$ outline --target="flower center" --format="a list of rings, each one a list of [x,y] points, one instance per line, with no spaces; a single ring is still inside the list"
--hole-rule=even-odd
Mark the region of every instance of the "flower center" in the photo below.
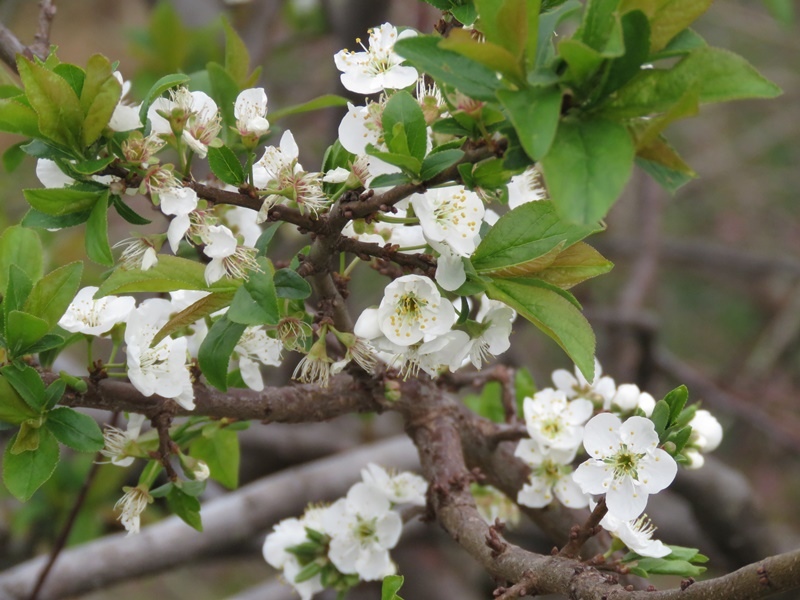
[[[621,449],[611,457],[604,459],[605,462],[613,467],[615,479],[620,479],[624,477],[629,476],[638,481],[638,474],[637,469],[639,461],[645,457],[645,453],[636,453],[629,449],[626,444],[621,444]]]
[[[358,523],[355,529],[355,537],[363,544],[368,543],[377,539],[376,518],[368,519],[362,519],[359,515],[358,519]]]
[[[553,418],[547,419],[542,422],[541,429],[542,433],[548,438],[552,439],[558,436],[564,429],[564,425],[561,419],[554,417]]]

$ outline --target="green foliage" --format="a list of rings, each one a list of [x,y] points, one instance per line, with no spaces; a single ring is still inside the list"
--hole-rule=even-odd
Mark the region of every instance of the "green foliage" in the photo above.
[[[79,452],[96,452],[103,448],[104,440],[102,432],[93,418],[67,407],[58,407],[48,412],[46,426],[59,442]]]
[[[198,360],[200,367],[205,377],[210,384],[223,391],[227,391],[227,381],[228,363],[236,345],[245,329],[246,325],[233,322],[227,316],[223,315],[211,327],[199,349]]]
[[[8,490],[18,499],[23,502],[29,500],[36,490],[49,479],[58,464],[59,454],[59,446],[55,437],[47,428],[37,430],[38,436],[38,442],[35,448],[19,452],[13,451],[20,433],[16,433],[7,444],[3,459],[3,480]]]
[[[197,498],[183,491],[178,485],[173,485],[166,497],[168,505],[172,512],[197,531],[202,532],[203,530],[200,513],[200,503]]]
[[[228,489],[234,489],[238,487],[240,457],[240,448],[236,432],[229,429],[220,427],[215,422],[204,428],[201,436],[197,437],[190,445],[190,452],[192,457],[205,461],[209,468],[211,477]]]
[[[671,575],[685,577],[697,577],[706,571],[706,567],[697,565],[708,562],[708,557],[701,555],[697,549],[678,546],[668,546],[672,552],[666,556],[661,558],[644,557],[630,551],[622,560],[628,567],[630,572],[638,576],[647,578],[651,575]]]
[[[562,98],[562,90],[557,86],[527,88],[515,91],[505,90],[498,90],[497,97],[508,113],[510,120],[517,132],[520,142],[528,155],[533,160],[539,160],[547,154],[554,140],[559,122]]]
[[[35,281],[41,277],[43,272],[43,252],[41,242],[36,232],[19,225],[14,225],[5,229],[0,239],[0,290],[5,290],[9,280],[9,269],[13,265],[25,273],[30,280]],[[8,296],[8,291],[3,295]]]
[[[404,577],[399,575],[390,575],[383,579],[381,590],[381,600],[404,600],[397,594],[404,582]]]
[[[239,186],[246,182],[246,176],[243,168],[236,155],[231,149],[226,146],[216,148],[212,147],[208,149],[208,158],[209,166],[216,177],[225,183],[235,186]]]

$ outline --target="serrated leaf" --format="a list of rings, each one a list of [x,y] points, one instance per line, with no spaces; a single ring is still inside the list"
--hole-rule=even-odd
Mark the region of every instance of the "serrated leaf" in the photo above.
[[[81,262],[77,261],[56,269],[36,282],[24,305],[23,310],[28,313],[35,315],[47,322],[50,330],[56,325],[74,298],[79,288],[83,266]]]
[[[411,182],[412,178],[404,173],[391,173],[389,174],[385,174],[379,175],[372,179],[370,183],[370,188],[392,187],[405,184]],[[425,179],[421,170],[420,178],[424,180]]]
[[[650,419],[654,424],[656,433],[659,435],[660,442],[663,436],[669,420],[670,410],[669,405],[663,400],[659,400],[656,404],[651,415]]]
[[[82,148],[81,133],[84,115],[77,95],[65,79],[43,66],[30,61],[18,54],[17,68],[24,85],[26,96],[38,117],[38,128],[42,135],[59,144],[77,151]]]
[[[414,178],[418,177],[421,167],[421,162],[417,158],[404,154],[379,151],[373,145],[368,144],[365,151],[367,155],[375,157],[391,165],[397,166],[406,173]]]
[[[108,193],[106,192],[99,197],[91,211],[89,218],[86,223],[85,247],[88,257],[95,262],[104,266],[110,267],[114,265],[114,259],[108,239]]]
[[[402,587],[404,580],[403,576],[397,575],[389,575],[383,579],[381,590],[381,600],[404,600],[398,596],[397,593]]]
[[[565,222],[558,217],[551,202],[544,201],[526,203],[508,212],[500,218],[484,237],[472,257],[471,262],[477,272],[484,274],[515,276],[546,268],[557,257],[551,254],[549,262],[542,263],[539,259],[560,248],[567,248],[591,234],[602,229],[595,225],[576,225]]]
[[[650,21],[651,35],[651,51],[655,52],[663,48],[678,34],[683,31],[700,16],[708,10],[714,0],[622,0],[620,7],[620,12],[627,12],[633,10],[640,10],[646,14]]]
[[[464,152],[459,149],[449,149],[430,154],[423,160],[420,171],[420,178],[423,182],[429,180],[461,160],[464,156]],[[370,184],[372,188],[381,187],[375,183],[376,177]],[[394,182],[392,185],[398,185]]]
[[[503,90],[498,90],[497,96],[501,103],[508,113],[510,119],[519,137],[520,142],[528,155],[533,160],[539,160],[547,154],[555,137],[559,122],[562,93],[558,86],[543,88],[525,88],[517,91]]]
[[[213,324],[198,350],[198,359],[200,368],[210,384],[223,391],[227,391],[227,375],[229,361],[234,349],[245,329],[245,325],[232,322],[226,316],[222,316]]]
[[[494,71],[460,54],[439,47],[440,37],[432,35],[428,36],[419,36],[398,40],[394,47],[395,52],[407,59],[408,63],[427,73],[435,79],[455,87],[466,95],[478,100],[489,101],[493,100],[497,89],[504,87],[502,83],[496,76]]]
[[[47,413],[46,426],[59,442],[79,452],[96,452],[103,448],[104,444],[103,433],[93,418],[67,407],[57,407]]]
[[[550,151],[540,163],[550,196],[558,214],[568,222],[587,224],[596,222],[603,218],[622,192],[631,174],[634,156],[634,145],[626,129],[620,124],[602,120],[578,121],[561,121]]]
[[[27,228],[60,229],[76,226],[86,222],[91,214],[90,210],[72,213],[60,216],[49,215],[31,207],[24,216],[21,224]]]
[[[577,308],[549,285],[534,279],[528,280],[514,280],[494,279],[487,287],[486,293],[490,298],[501,301],[517,311],[521,315],[530,321],[551,338],[562,348],[579,368],[588,381],[594,380],[594,366],[595,337],[589,323]]]
[[[54,216],[59,216],[90,211],[94,208],[98,200],[108,192],[78,190],[69,188],[37,188],[23,190],[23,194],[27,202],[35,209],[43,213]]]
[[[0,99],[0,130],[10,133],[22,135],[29,137],[41,137],[42,135],[38,127],[38,116],[31,106],[29,106],[14,98],[8,98],[6,99]]]
[[[648,61],[650,53],[650,31],[647,17],[640,11],[636,10],[622,16],[621,21],[625,51],[623,55],[610,61],[601,91],[594,98],[604,98],[624,85],[640,72],[643,64]]]
[[[58,464],[59,456],[59,446],[54,436],[48,430],[43,428],[40,432],[39,447],[34,451],[23,452],[19,454],[12,454],[11,450],[16,439],[16,433],[7,445],[3,460],[3,480],[9,492],[22,502],[29,500],[38,488],[49,479]]]
[[[669,422],[671,423],[677,420],[678,417],[684,408],[688,399],[689,392],[685,385],[681,385],[667,393],[663,400],[670,406],[670,415]]]
[[[1,368],[0,372],[6,380],[16,391],[29,407],[38,413],[42,410],[46,401],[46,393],[44,384],[38,372],[27,364],[20,368],[12,364]]]
[[[310,284],[295,271],[291,269],[286,268],[275,271],[273,279],[277,296],[281,298],[296,300],[303,300],[311,295],[312,290]]]
[[[0,421],[17,425],[29,419],[36,418],[39,414],[27,404],[6,379],[0,374]]]
[[[26,153],[22,149],[22,145],[26,142],[19,142],[8,147],[2,154],[2,165],[6,172],[11,173],[15,171],[19,167],[26,157]],[[0,130],[2,127],[0,124]]]
[[[240,448],[237,433],[226,429],[218,429],[209,436],[204,435],[195,439],[190,446],[190,455],[206,462],[209,468],[211,477],[228,489],[237,489],[239,476]]]
[[[259,264],[263,272],[253,272],[248,280],[236,292],[227,315],[230,320],[236,323],[248,325],[277,325],[280,318],[277,295],[273,279],[273,268],[271,263],[264,258],[259,258]]]
[[[473,38],[471,32],[457,27],[451,31],[448,37],[440,42],[439,47],[446,50],[451,50],[471,59],[497,72],[502,74],[510,80],[518,84],[522,84],[525,78],[517,58],[503,46],[487,41],[481,42]]]
[[[30,280],[35,281],[41,277],[43,272],[43,250],[38,234],[34,231],[18,225],[14,225],[5,229],[0,239],[0,291],[5,291],[8,283],[8,275],[11,265],[16,265]]]
[[[80,104],[84,114],[81,136],[82,146],[89,146],[98,139],[109,122],[120,99],[122,92],[122,85],[112,74],[113,69],[107,58],[99,54],[95,54],[88,58],[85,81],[80,96]]]
[[[162,77],[156,81],[145,96],[140,108],[139,114],[140,122],[145,123],[147,119],[147,113],[150,106],[156,98],[160,97],[163,93],[172,88],[186,83],[190,80],[189,76],[184,74],[172,74]]]
[[[233,151],[225,145],[218,148],[212,147],[208,148],[208,154],[207,158],[212,172],[223,182],[237,187],[241,185],[245,182],[245,176],[244,169]]]
[[[258,250],[258,256],[266,256],[270,244],[273,238],[283,223],[281,222],[276,222],[266,226],[256,242],[254,247]]]
[[[5,335],[9,352],[11,356],[20,356],[27,353],[28,348],[42,338],[50,330],[50,325],[44,320],[27,313],[15,310],[8,313]]]
[[[235,291],[241,283],[223,279],[209,287],[205,280],[205,267],[197,262],[169,255],[160,255],[157,264],[146,271],[138,269],[128,270],[118,268],[101,284],[95,298],[101,298],[108,295],[116,295],[134,292],[168,292],[182,290],[194,290],[224,292],[229,291]]]
[[[60,400],[66,390],[66,382],[61,379],[57,379],[46,388],[45,395],[45,410],[51,410]]]
[[[191,325],[217,311],[229,306],[234,296],[234,292],[218,292],[207,295],[181,311],[172,317],[158,332],[153,339],[151,346],[155,346],[162,340],[173,333]]]
[[[381,117],[381,121],[384,133],[384,138],[386,145],[392,153],[403,154],[413,157],[421,162],[425,156],[427,149],[427,127],[424,115],[418,102],[407,91],[398,91],[392,95],[385,107]],[[394,143],[397,136],[397,126],[404,133],[405,151],[403,153],[402,144],[399,146]]]
[[[120,216],[129,223],[136,225],[146,225],[151,223],[151,221],[143,217],[137,213],[124,202],[120,196],[114,195],[112,197],[112,205]]]
[[[743,58],[729,51],[717,48],[703,47],[689,53],[671,69],[647,69],[642,71],[627,84],[621,88],[603,112],[613,118],[628,118],[644,116],[667,111],[689,92],[697,94],[698,101],[702,104],[721,102],[750,98],[773,98],[783,93],[779,87],[765,78]]]
[[[166,497],[169,509],[186,523],[199,532],[203,531],[202,523],[200,513],[200,503],[198,499],[190,495],[185,493],[177,486],[173,486],[169,491]]]
[[[613,264],[592,247],[583,242],[578,242],[559,253],[549,266],[536,274],[538,278],[564,289],[568,289],[581,282],[608,272],[613,268]]]

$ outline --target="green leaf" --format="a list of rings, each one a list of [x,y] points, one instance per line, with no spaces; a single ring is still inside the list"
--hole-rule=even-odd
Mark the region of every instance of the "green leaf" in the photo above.
[[[122,92],[122,87],[120,83],[112,74],[113,70],[107,58],[99,54],[93,54],[88,61],[86,71],[86,78],[80,96],[80,102],[84,115],[81,139],[83,146],[88,146],[98,139],[109,122],[120,99]]]
[[[709,8],[714,0],[622,0],[620,7],[621,13],[639,9],[646,14],[650,21],[651,35],[651,51],[655,52],[663,48],[678,34],[683,31]]]
[[[85,70],[76,65],[67,63],[60,63],[52,67],[51,71],[66,80],[77,96],[80,96],[86,77]]]
[[[281,317],[273,277],[274,267],[264,258],[257,259],[264,272],[252,272],[250,278],[237,291],[227,315],[231,321],[246,325],[259,325],[263,324],[276,325]]]
[[[5,229],[0,239],[0,291],[5,290],[8,283],[9,270],[12,264],[19,268],[30,280],[35,281],[41,277],[43,272],[43,252],[41,242],[37,233],[30,229],[18,225],[14,225]]]
[[[366,148],[366,154],[378,158],[387,163],[398,167],[411,176],[417,178],[421,169],[421,161],[414,157],[408,155],[388,152],[383,152],[376,149],[372,144],[368,144]],[[396,144],[398,138],[406,139],[404,133],[400,130],[400,135],[395,137]]]
[[[498,90],[497,96],[506,111],[519,137],[520,142],[528,155],[531,159],[537,161],[547,154],[555,137],[559,122],[562,93],[558,86],[543,88],[524,88],[518,91]]]
[[[77,261],[61,267],[55,270],[36,282],[24,305],[23,310],[29,314],[37,315],[47,323],[50,330],[55,326],[74,298],[79,288],[83,266],[81,262]]]
[[[522,84],[525,78],[517,58],[503,46],[487,41],[481,42],[473,38],[469,31],[458,28],[452,30],[447,38],[440,42],[439,47],[446,50],[452,50],[503,75],[517,84]]]
[[[504,87],[494,71],[458,53],[440,48],[439,44],[442,38],[430,34],[430,36],[419,36],[398,40],[394,47],[395,52],[406,58],[409,64],[427,73],[435,79],[453,86],[466,95],[478,100],[489,101],[493,100],[497,89]]]
[[[634,145],[626,129],[620,124],[602,120],[579,121],[565,120],[560,125],[550,151],[541,161],[542,171],[552,200],[558,214],[565,220],[576,223],[589,224],[602,219],[620,195],[630,176],[634,157]]]
[[[35,369],[27,365],[20,368],[12,364],[1,368],[0,372],[6,380],[16,391],[29,407],[38,413],[40,413],[46,402],[46,396],[45,387],[40,375]]]
[[[160,255],[158,263],[146,271],[138,269],[129,270],[118,268],[101,284],[95,297],[99,298],[109,295],[127,294],[133,292],[168,292],[180,290],[225,291],[235,291],[239,284],[228,280],[222,280],[209,287],[205,280],[205,269],[203,265],[195,261],[168,255]]]
[[[3,460],[3,480],[9,492],[19,500],[25,502],[30,499],[36,490],[51,477],[58,463],[59,457],[59,446],[54,436],[47,429],[41,428],[39,432],[39,444],[36,450],[15,454],[11,452],[17,437],[16,433],[7,444]]]
[[[625,51],[623,55],[611,61],[602,88],[595,98],[603,98],[620,88],[641,71],[641,67],[648,59],[650,52],[650,43],[649,26],[647,18],[641,11],[636,10],[625,14],[621,20]]]
[[[66,390],[67,384],[63,379],[58,379],[51,383],[45,390],[45,410],[50,410],[59,402]]]
[[[554,54],[552,45],[552,41],[557,27],[562,21],[581,10],[584,6],[577,0],[569,0],[561,4],[554,9],[540,14],[539,21],[536,60],[536,67],[541,68],[548,64],[552,59]]]
[[[795,20],[795,12],[793,0],[764,0],[764,3],[774,18],[784,25],[789,26],[793,25]]]
[[[207,65],[207,70],[214,98],[218,105],[226,128],[235,127],[236,123],[234,112],[234,107],[236,99],[240,91],[239,85],[223,67],[216,63],[212,62]],[[225,129],[226,132],[231,130]]]
[[[38,417],[39,413],[28,405],[4,377],[0,374],[0,421],[17,425],[25,421]]]
[[[170,319],[156,334],[153,339],[151,345],[155,346],[162,340],[168,336],[186,327],[189,327],[198,321],[230,305],[230,304],[235,295],[231,292],[217,292],[205,296],[173,316]]]
[[[638,568],[645,570],[649,574],[655,574],[672,575],[684,577],[697,577],[707,570],[705,567],[700,567],[693,565],[687,561],[670,559],[669,557],[661,558],[644,557],[637,560]]]
[[[310,284],[295,271],[291,269],[285,268],[276,271],[273,278],[276,294],[280,298],[296,300],[303,300],[311,295],[312,290]]]
[[[521,406],[525,398],[528,397],[532,398],[537,391],[537,387],[533,377],[529,370],[524,367],[516,369],[514,377],[514,386],[517,405]]]
[[[82,190],[67,188],[38,188],[23,190],[23,194],[27,202],[35,209],[48,215],[59,216],[88,211],[94,208],[99,199],[103,197],[108,192]]]
[[[218,148],[209,147],[207,156],[210,168],[215,175],[223,182],[237,187],[245,182],[245,175],[244,170],[236,155],[231,149],[226,146],[222,146]]]
[[[572,82],[581,89],[599,68],[605,59],[600,52],[577,39],[568,38],[559,42],[558,46],[559,56],[564,59],[570,69],[565,77],[568,82]]]
[[[23,82],[27,98],[38,117],[38,128],[42,135],[61,145],[77,151],[81,149],[81,132],[84,115],[77,95],[65,79],[43,66],[30,61],[19,55],[17,62],[18,71]]]
[[[90,210],[72,213],[60,216],[49,215],[31,207],[24,216],[21,224],[27,228],[60,229],[76,226],[86,222],[91,214]]]
[[[0,99],[0,130],[10,133],[22,135],[28,137],[41,137],[41,133],[38,126],[38,116],[32,107],[25,104],[14,98],[8,98],[6,99]]]
[[[389,174],[384,174],[376,176],[371,182],[370,185],[375,188],[386,187],[392,187],[398,185],[402,185],[411,182],[412,178],[404,173],[391,173]],[[424,180],[421,169],[420,178]],[[425,159],[430,158],[430,156]]]
[[[698,549],[672,545],[667,546],[672,552],[668,555],[670,560],[683,560],[689,562],[700,562],[704,563],[708,561],[708,558],[701,554]]]
[[[670,406],[670,412],[669,423],[675,422],[685,406],[688,399],[688,390],[684,384],[670,391],[664,398],[664,401]]]
[[[173,486],[170,490],[166,497],[169,509],[186,523],[196,530],[202,532],[203,528],[201,519],[200,510],[201,505],[198,499],[190,495],[185,493],[177,486]]]
[[[95,262],[104,266],[110,267],[114,265],[114,259],[108,239],[108,194],[104,193],[97,200],[91,212],[86,224],[85,248],[87,252],[88,257]]]
[[[269,112],[269,121],[274,122],[288,116],[304,113],[331,107],[341,107],[346,106],[348,102],[347,98],[333,94],[327,94],[318,97],[307,102]],[[344,165],[335,165],[339,167]]]
[[[528,32],[527,0],[475,0],[475,4],[479,17],[479,28],[484,34],[488,42],[498,45],[507,51],[512,62],[518,62],[522,57],[525,50]]]
[[[561,251],[603,228],[596,225],[576,225],[565,222],[559,218],[552,203],[544,201],[526,203],[503,215],[488,232],[477,248],[471,259],[472,264],[478,273],[489,274],[495,277],[515,277],[539,271],[550,265],[558,254],[549,256],[549,260],[538,261],[555,250]]]
[[[232,322],[224,315],[213,324],[199,349],[198,358],[200,368],[209,383],[222,391],[227,391],[227,380],[228,364],[235,347],[247,326]]]
[[[26,153],[21,149],[25,142],[19,142],[8,147],[2,154],[2,164],[7,173],[12,173],[19,167],[26,157]]]
[[[621,0],[588,0],[580,26],[574,35],[575,39],[581,41],[591,48],[605,54],[608,50],[609,44],[614,33],[616,18],[616,12]]]
[[[487,287],[487,295],[506,304],[530,321],[551,338],[565,351],[589,381],[593,380],[594,366],[595,338],[589,323],[573,303],[566,299],[551,286],[535,279],[493,279]]]
[[[663,188],[669,193],[674,195],[678,189],[698,176],[695,175],[688,175],[684,172],[673,169],[659,162],[642,159],[637,157],[636,164],[646,172]]]
[[[250,57],[247,47],[242,39],[231,25],[227,19],[223,19],[222,24],[225,34],[225,69],[240,88],[244,88],[248,78],[250,67]]]
[[[111,155],[106,157],[83,161],[76,163],[70,165],[73,170],[84,175],[91,175],[103,170],[111,164],[116,158],[115,156]]]
[[[654,423],[656,433],[658,434],[660,441],[663,436],[669,421],[670,415],[670,406],[662,399],[657,402],[649,419]]]
[[[561,252],[549,266],[535,275],[540,279],[565,290],[586,280],[609,272],[615,265],[589,245],[583,242],[579,242]]]
[[[530,71],[535,70],[537,56],[539,37],[539,20],[542,7],[541,0],[527,0],[527,13],[526,17],[527,21],[527,35],[525,41],[525,46],[526,68]]]
[[[255,247],[258,251],[258,256],[266,256],[270,243],[282,224],[282,222],[278,222],[267,225],[264,229],[263,233],[259,236],[255,244]]]
[[[427,153],[427,127],[422,109],[416,100],[407,91],[398,91],[392,95],[386,105],[381,118],[385,142],[391,153],[406,153],[421,162]],[[405,139],[407,143],[407,152],[403,152],[394,143],[396,134],[395,128],[398,124],[405,135]]]
[[[112,205],[118,214],[129,223],[136,225],[146,225],[151,223],[151,221],[143,217],[137,213],[124,202],[120,196],[112,195]]]
[[[186,83],[190,80],[189,76],[184,74],[172,74],[162,77],[156,81],[145,96],[140,108],[139,117],[141,122],[145,123],[147,119],[147,113],[149,108],[156,98],[160,97],[163,93],[172,88]]]
[[[708,46],[706,41],[697,33],[691,29],[685,29],[671,40],[668,45],[659,51],[650,55],[649,62],[653,62],[662,59],[682,56],[695,49]]]
[[[239,442],[236,432],[225,429],[217,429],[209,436],[203,435],[195,439],[190,446],[190,456],[205,461],[209,468],[211,477],[228,489],[234,489],[238,487],[240,454]]]
[[[46,426],[59,442],[79,452],[96,452],[104,447],[104,438],[101,430],[93,418],[67,407],[57,407],[47,413]]]
[[[8,313],[5,335],[9,352],[13,356],[20,356],[26,352],[31,346],[44,337],[51,327],[47,322],[31,314],[23,312],[17,310],[13,310]]]
[[[688,93],[695,93],[700,104],[730,101],[748,98],[773,98],[783,93],[779,87],[765,78],[743,58],[726,50],[704,46],[689,53],[671,69],[644,69],[626,85],[618,90],[614,100],[607,105],[603,113],[614,118],[630,118],[650,115],[667,111]]]
[[[429,180],[461,160],[464,156],[464,151],[457,149],[449,149],[430,154],[423,160],[420,171],[420,178],[423,182]],[[381,187],[373,180],[371,184],[372,187]]]
[[[656,181],[669,192],[674,194],[677,189],[689,181],[697,177],[696,173],[688,166],[667,141],[662,136],[658,136],[650,144],[637,150],[636,164],[645,170]]]
[[[390,575],[383,579],[381,590],[381,600],[404,600],[397,595],[397,593],[403,585],[404,580],[403,576],[397,575]]]

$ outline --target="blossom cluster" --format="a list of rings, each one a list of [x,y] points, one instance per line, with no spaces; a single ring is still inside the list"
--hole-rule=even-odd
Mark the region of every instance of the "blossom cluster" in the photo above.
[[[362,480],[351,487],[346,496],[329,505],[317,505],[309,507],[302,517],[286,519],[277,524],[264,542],[263,551],[265,560],[272,566],[282,571],[285,579],[305,600],[327,587],[342,591],[358,582],[379,580],[396,572],[396,567],[388,553],[399,541],[403,520],[396,507],[403,505],[420,506],[425,505],[426,482],[420,477],[409,472],[391,473],[371,463],[362,472]]]
[[[555,499],[570,508],[581,508],[596,504],[595,498],[603,496],[608,512],[600,524],[620,539],[627,547],[643,556],[661,557],[670,553],[669,548],[651,538],[655,528],[644,513],[649,495],[660,492],[671,484],[677,472],[677,462],[660,441],[652,417],[656,404],[654,397],[632,384],[616,385],[612,378],[603,374],[600,364],[595,364],[595,379],[589,383],[576,368],[574,375],[566,370],[556,370],[552,377],[555,387],[542,389],[524,400],[523,407],[526,428],[530,437],[520,441],[514,454],[531,468],[530,479],[518,493],[517,503],[535,508],[545,507]],[[701,452],[713,451],[722,439],[722,427],[707,410],[693,410],[693,417],[687,424],[693,429],[681,454],[687,468],[699,468],[703,463]],[[580,451],[590,456],[573,470],[573,464]]]

